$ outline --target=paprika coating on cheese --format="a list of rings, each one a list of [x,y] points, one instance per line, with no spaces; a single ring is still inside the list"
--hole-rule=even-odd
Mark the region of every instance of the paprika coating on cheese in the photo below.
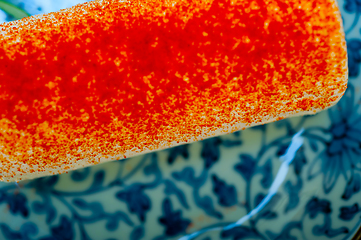
[[[36,16],[0,25],[0,180],[14,181],[61,172],[106,161],[124,158],[138,154],[194,141],[305,112],[309,114],[330,107],[338,101],[347,87],[347,63],[344,37],[337,5],[333,0],[136,0],[130,1],[100,0],[79,5],[58,12]]]

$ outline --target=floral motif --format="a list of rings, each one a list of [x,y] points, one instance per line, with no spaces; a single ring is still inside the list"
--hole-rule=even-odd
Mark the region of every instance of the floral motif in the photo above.
[[[320,127],[308,129],[306,135],[309,139],[316,140],[323,144],[325,149],[320,153],[310,166],[308,173],[310,180],[319,174],[323,174],[323,188],[326,193],[330,192],[335,185],[339,177],[343,176],[347,182],[355,181],[357,177],[354,177],[355,172],[359,172],[361,169],[361,164],[359,160],[361,157],[361,137],[361,117],[356,113],[359,113],[361,109],[359,105],[354,105],[354,91],[352,87],[350,87],[345,96],[336,107],[332,108],[328,111],[332,122],[330,127],[326,129]]]

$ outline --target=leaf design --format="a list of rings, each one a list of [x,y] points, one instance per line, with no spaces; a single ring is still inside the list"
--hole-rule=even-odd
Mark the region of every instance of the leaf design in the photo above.
[[[206,169],[209,169],[210,168],[219,160],[220,156],[220,150],[219,148],[222,142],[221,138],[217,137],[213,138],[207,139],[202,142],[203,144],[203,146],[201,154],[202,158],[204,161],[204,165]]]
[[[90,223],[101,220],[102,219],[106,219],[107,221],[106,225],[106,229],[110,231],[113,231],[117,229],[120,221],[126,222],[125,223],[130,226],[133,226],[133,223],[128,216],[128,215],[121,211],[117,211],[110,213],[106,213],[104,210],[103,206],[98,202],[91,202],[89,203],[84,200],[79,198],[75,198],[74,200],[73,198],[73,204],[79,208],[83,210],[87,210],[93,213],[89,216],[82,216],[79,214],[77,214],[77,219],[83,222],[87,222]]]
[[[263,173],[263,179],[262,177],[261,183],[262,187],[268,189],[271,185],[273,181],[272,166],[272,161],[270,158],[263,166],[261,169],[262,175]]]
[[[23,193],[12,193],[0,192],[0,203],[4,202],[7,203],[8,206],[11,213],[15,215],[18,214],[19,214],[26,218],[29,216],[29,211],[27,203],[28,201],[26,197]]]
[[[314,219],[318,214],[319,213],[323,213],[327,214],[331,213],[331,203],[327,200],[320,200],[316,197],[312,199],[307,203],[305,212],[309,214],[311,219]]]
[[[59,175],[56,175],[52,176],[43,178],[39,178],[34,180],[29,183],[29,187],[36,189],[36,193],[37,192],[41,194],[45,194],[48,193],[52,191],[54,187],[57,183],[59,179]]]
[[[301,172],[303,168],[306,164],[307,162],[306,157],[304,151],[304,147],[301,147],[297,152],[292,163],[294,167],[294,171],[296,174],[297,175],[301,174]],[[310,143],[311,147],[312,149],[312,143]]]
[[[51,230],[52,235],[55,239],[72,240],[74,239],[74,231],[72,223],[65,215],[61,216],[59,225],[55,227],[52,227]]]
[[[287,205],[285,209],[285,213],[295,208],[296,208],[299,203],[300,199],[299,198],[299,193],[302,188],[303,184],[301,176],[297,178],[297,182],[294,186],[291,181],[287,181],[284,187],[289,196],[289,200]]]
[[[197,206],[202,209],[210,216],[211,216],[215,217],[219,219],[223,218],[223,216],[220,212],[216,211],[213,205],[213,201],[212,198],[207,195],[203,196],[200,196],[199,191],[201,186],[206,182],[207,178],[207,174],[208,172],[206,170],[202,171],[202,172],[199,177],[195,177],[195,173],[193,168],[189,167],[185,167],[182,171],[178,172],[173,172],[172,175],[175,179],[179,181],[183,181],[193,188],[193,192],[192,190],[194,200]]]
[[[273,211],[275,206],[282,198],[282,196],[278,193],[276,193],[270,200],[259,212],[256,217],[257,221],[260,219],[273,219],[277,217],[277,213]],[[265,194],[259,193],[255,198],[254,202],[254,206],[258,206],[266,196]]]
[[[8,1],[0,0],[0,9],[2,10],[16,19],[19,19],[30,16],[27,12],[20,8],[12,4],[7,2]]]
[[[198,177],[199,178],[195,177],[195,172],[193,168],[189,167],[185,167],[182,171],[178,172],[173,172],[172,174],[173,178],[174,178],[179,181],[183,181],[189,185],[193,187],[197,187],[197,188],[203,185],[207,179],[207,174],[205,171]]]
[[[241,174],[245,180],[249,181],[255,172],[256,166],[256,162],[253,158],[253,157],[247,154],[244,154],[240,155],[240,160],[241,158],[242,162],[234,166],[235,170]]]
[[[324,225],[321,226],[319,225],[314,226],[312,230],[313,234],[317,236],[322,236],[324,235],[328,237],[328,238],[332,238],[349,232],[348,228],[344,227],[340,227],[335,229],[331,227],[331,217],[329,214],[325,214],[324,219]]]
[[[170,149],[169,152],[168,159],[167,159],[169,164],[173,164],[174,162],[178,157],[178,156],[182,156],[184,159],[188,159],[189,157],[188,144],[183,145],[179,146]]]
[[[224,181],[220,179],[214,174],[213,173],[212,178],[213,190],[216,195],[218,198],[218,203],[222,206],[229,207],[234,205],[237,204],[237,193],[236,189],[233,185],[229,185]]]
[[[189,207],[187,200],[183,191],[176,186],[175,183],[169,180],[164,180],[165,188],[164,192],[168,195],[170,195],[175,194],[184,208],[188,209]]]
[[[90,188],[91,189],[101,188],[104,181],[105,175],[104,171],[101,170],[99,171],[94,174],[94,177],[92,185]]]
[[[347,221],[352,220],[358,212],[360,212],[359,206],[356,202],[355,204],[349,207],[341,207],[340,209],[340,213],[339,218]]]
[[[163,216],[159,218],[159,222],[164,226],[166,227],[165,231],[165,235],[168,236],[176,236],[182,233],[185,233],[186,228],[188,227],[191,222],[189,219],[186,219],[182,218],[182,212],[181,210],[173,211],[172,203],[171,202],[169,198],[165,198],[163,202],[162,207]]]
[[[128,188],[122,191],[120,191],[116,193],[116,197],[120,200],[126,202],[127,205],[130,212],[133,213],[137,214],[138,217],[141,222],[145,222],[146,218],[146,212],[148,212],[151,208],[151,201],[149,197],[144,193],[142,185],[138,184],[133,184]]]
[[[348,183],[346,187],[342,196],[343,199],[348,200],[354,195],[352,194],[358,193],[361,189],[361,178],[359,173],[355,173],[352,177],[352,178]]]
[[[84,169],[80,169],[73,171],[72,170],[71,176],[72,180],[76,182],[79,182],[84,180],[89,176],[90,172],[90,168],[82,168]]]

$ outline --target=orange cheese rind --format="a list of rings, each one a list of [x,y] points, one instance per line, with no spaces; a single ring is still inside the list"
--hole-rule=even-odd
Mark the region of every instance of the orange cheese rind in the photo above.
[[[347,88],[348,73],[346,47],[341,19],[336,2],[329,0],[274,0],[240,1],[236,0],[152,1],[134,1],[101,0],[86,3],[54,13],[36,16],[0,25],[0,71],[0,181],[17,181],[61,173],[95,164],[126,158],[216,136],[294,116],[313,114],[337,104]]]

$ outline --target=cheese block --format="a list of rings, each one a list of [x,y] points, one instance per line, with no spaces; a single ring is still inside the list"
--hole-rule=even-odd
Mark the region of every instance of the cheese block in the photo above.
[[[334,105],[342,96],[347,87],[347,61],[346,46],[339,11],[335,0],[134,0],[130,1],[110,0],[100,0],[79,5],[54,13],[39,15],[0,25],[0,181],[19,181],[63,172],[113,160],[117,160],[200,140],[297,115],[312,114]]]

